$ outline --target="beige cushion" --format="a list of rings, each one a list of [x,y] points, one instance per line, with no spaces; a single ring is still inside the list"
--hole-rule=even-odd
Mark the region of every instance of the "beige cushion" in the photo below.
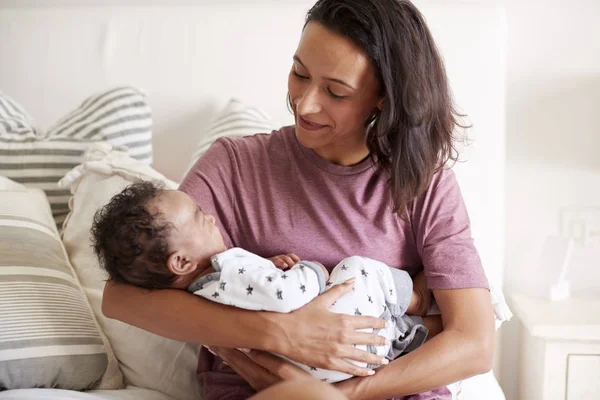
[[[94,213],[112,197],[136,179],[150,179],[165,181],[168,187],[177,188],[176,184],[167,180],[160,174],[148,166],[127,156],[127,154],[113,149],[109,146],[94,145],[84,156],[85,162],[65,176],[60,185],[70,186],[73,196],[70,203],[71,211],[65,223],[63,234],[63,241],[100,325],[108,337],[114,349],[127,383],[138,387],[158,390],[177,399],[186,400],[200,400],[200,387],[195,374],[197,363],[198,346],[167,339],[118,321],[104,317],[101,311],[101,297],[107,276],[99,265],[90,245],[90,230]]]
[[[46,196],[40,189],[28,189],[3,177],[0,181],[0,389],[9,389],[42,387],[80,390],[98,387],[110,389],[122,388],[123,379],[109,344],[99,328],[58,235]]]
[[[272,118],[261,108],[245,104],[238,99],[232,98],[223,109],[215,117],[206,133],[202,135],[188,167],[188,171],[199,158],[210,146],[215,140],[221,137],[241,137],[261,133],[269,133],[280,128],[281,124]]]

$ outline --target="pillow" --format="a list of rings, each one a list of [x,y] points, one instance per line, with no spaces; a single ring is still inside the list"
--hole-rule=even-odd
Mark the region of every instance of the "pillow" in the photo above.
[[[79,390],[94,388],[117,389],[123,387],[123,378],[110,345],[100,330],[71,265],[54,224],[46,196],[40,189],[27,189],[16,183],[4,178],[0,182],[0,386],[5,389],[46,387]]]
[[[197,365],[198,346],[167,339],[113,319],[106,318],[102,313],[101,308],[102,295],[107,275],[98,262],[91,247],[90,230],[95,212],[125,187],[137,179],[149,179],[164,181],[167,187],[175,189],[178,184],[167,180],[149,166],[133,159],[124,152],[115,150],[111,145],[92,145],[84,156],[84,163],[68,173],[59,184],[63,186],[69,186],[73,195],[70,203],[71,211],[64,224],[63,242],[102,329],[106,334],[114,350],[127,383],[139,387],[157,390],[179,400],[197,400],[201,398],[200,385],[195,373]]]
[[[24,185],[20,184],[0,175],[0,190],[25,190],[26,188]]]
[[[259,133],[269,133],[282,127],[278,122],[272,119],[266,112],[259,108],[251,106],[244,105],[239,99],[232,98],[225,107],[216,117],[212,123],[207,133],[203,135],[192,157],[188,170],[193,166],[198,159],[210,146],[215,140],[221,137],[239,137],[251,135]]]
[[[0,174],[30,187],[44,190],[49,200],[56,224],[60,226],[68,212],[69,191],[58,188],[56,184],[63,175],[82,161],[82,155],[92,142],[105,142],[122,146],[128,149],[130,155],[139,161],[150,164],[152,160],[151,129],[152,125],[151,112],[144,95],[140,90],[130,87],[119,87],[92,96],[82,103],[80,107],[67,115],[45,132],[38,132],[33,127],[33,122],[21,106],[4,94],[0,93]]]
[[[9,97],[0,92],[0,134],[27,134],[31,129],[31,123],[32,119],[27,113],[19,104]]]

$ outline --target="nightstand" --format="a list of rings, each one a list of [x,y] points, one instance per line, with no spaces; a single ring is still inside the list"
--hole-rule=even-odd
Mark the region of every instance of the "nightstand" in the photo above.
[[[596,400],[600,399],[600,300],[569,299],[561,302],[552,302],[520,295],[513,295],[511,307],[521,324],[520,361],[520,400]]]

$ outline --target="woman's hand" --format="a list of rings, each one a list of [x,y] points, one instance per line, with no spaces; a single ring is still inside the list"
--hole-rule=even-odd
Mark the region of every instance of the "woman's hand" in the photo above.
[[[301,260],[296,254],[292,253],[284,254],[274,256],[268,259],[275,264],[276,267],[285,270],[291,267]]]
[[[210,346],[206,348],[219,357],[232,368],[250,384],[255,391],[260,391],[282,380],[312,379],[311,375],[294,365],[285,360],[265,352],[254,350],[243,352],[237,349],[226,348]]]
[[[373,333],[357,332],[356,329],[380,329],[385,327],[386,322],[378,318],[367,316],[354,316],[332,313],[328,309],[333,303],[351,290],[355,279],[353,278],[342,284],[334,286],[330,290],[319,296],[303,307],[288,314],[277,314],[273,327],[279,331],[270,333],[280,340],[274,340],[269,350],[303,364],[326,369],[335,370],[358,376],[368,376],[373,374],[372,370],[355,365],[345,360],[355,360],[378,365],[386,363],[386,359],[366,351],[357,349],[352,345],[370,345],[379,346],[386,343],[386,338]]]

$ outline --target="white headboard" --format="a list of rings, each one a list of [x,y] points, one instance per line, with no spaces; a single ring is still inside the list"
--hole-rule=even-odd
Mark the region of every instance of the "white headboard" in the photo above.
[[[146,90],[153,110],[155,124],[154,133],[155,167],[171,179],[180,180],[196,143],[207,127],[213,114],[233,95],[248,103],[262,107],[285,125],[293,121],[286,108],[287,76],[303,24],[304,14],[314,0],[246,1],[203,1],[196,5],[169,6],[167,1],[152,1],[150,7],[134,0],[133,6],[102,5],[100,1],[84,1],[85,6],[64,5],[75,2],[45,0],[38,6],[16,7],[0,6],[0,89],[20,102],[42,127],[46,127],[77,105],[91,93],[116,85],[130,84]],[[444,56],[457,103],[473,125],[469,133],[473,142],[462,158],[469,161],[455,166],[471,216],[476,242],[491,280],[497,283],[501,282],[503,266],[504,132],[504,99],[505,19],[502,9],[477,5],[440,6],[417,2],[427,19]]]

